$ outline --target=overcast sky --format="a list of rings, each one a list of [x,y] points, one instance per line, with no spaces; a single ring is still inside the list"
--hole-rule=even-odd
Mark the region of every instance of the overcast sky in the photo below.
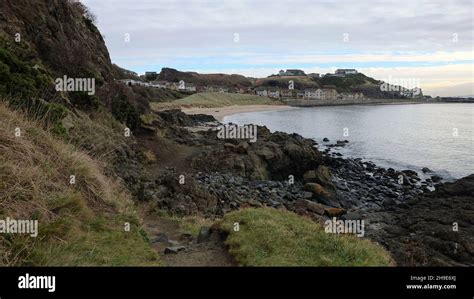
[[[474,61],[473,4],[472,0],[446,1],[418,1],[414,0],[382,1],[372,1],[258,0],[82,0],[97,17],[97,25],[104,36],[113,62],[122,67],[141,73],[148,71],[158,71],[163,67],[170,67],[185,71],[195,71],[205,73],[237,73],[249,76],[263,77],[287,68],[299,68],[307,72],[327,73],[339,68],[354,68],[374,78],[390,82],[400,80],[421,86],[425,94],[445,96],[450,95],[474,95]]]

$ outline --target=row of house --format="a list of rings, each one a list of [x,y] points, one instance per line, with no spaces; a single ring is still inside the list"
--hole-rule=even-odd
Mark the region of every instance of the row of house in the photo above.
[[[169,89],[173,90],[192,91],[190,92],[196,91],[196,86],[192,84],[187,84],[183,82],[176,83],[174,82],[160,81],[156,81],[146,82],[137,80],[129,79],[123,79],[118,81],[129,86],[141,86],[150,88],[154,88]]]
[[[335,86],[330,85],[332,86],[323,86],[323,88],[311,89],[313,88],[307,89],[305,89],[304,93],[304,97],[305,99],[314,100],[312,99],[324,100],[328,99],[328,100],[337,98],[337,92]]]
[[[204,86],[200,86],[190,83],[183,81],[178,82],[158,81],[152,81],[148,82],[130,79],[117,80],[129,86],[141,86],[151,88],[156,88],[174,90],[178,91],[197,92],[229,92],[229,88],[225,86],[215,85]],[[249,90],[240,88],[232,90],[233,92],[240,93],[247,93]]]
[[[310,100],[342,100],[363,99],[364,95],[361,93],[338,93],[335,86],[331,85],[326,85],[321,88],[309,88],[302,91],[286,89],[260,87],[255,90],[256,95],[268,97],[273,98],[284,98],[288,99],[292,98]]]

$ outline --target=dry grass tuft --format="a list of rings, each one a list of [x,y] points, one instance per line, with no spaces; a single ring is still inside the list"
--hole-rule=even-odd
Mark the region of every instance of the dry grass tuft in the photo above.
[[[34,238],[24,235],[0,234],[0,265],[16,265],[85,264],[122,263],[141,264],[150,257],[149,246],[140,234],[139,221],[129,194],[118,182],[104,175],[102,166],[85,153],[74,150],[73,146],[64,143],[45,130],[40,123],[26,119],[21,113],[10,110],[5,103],[0,103],[0,218],[39,220],[39,236]],[[123,243],[120,238],[128,238],[136,242],[136,246],[129,246],[128,253],[120,247]],[[109,246],[112,250],[103,253],[111,256],[104,260],[100,255],[100,246]],[[98,247],[99,255],[84,254],[88,246]],[[99,244],[92,239],[107,240],[118,238],[114,244]],[[132,232],[124,232],[123,222],[132,222]],[[75,176],[75,184],[70,184],[71,176]],[[14,136],[19,127],[21,136]]]

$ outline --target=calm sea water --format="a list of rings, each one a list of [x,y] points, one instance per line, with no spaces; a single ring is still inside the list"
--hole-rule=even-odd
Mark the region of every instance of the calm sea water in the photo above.
[[[330,139],[330,143],[334,143],[338,140],[347,140],[351,142],[345,147],[337,150],[345,156],[370,160],[380,166],[394,168],[399,170],[410,169],[420,172],[422,167],[427,167],[448,180],[465,176],[474,173],[474,104],[420,104],[416,105],[333,106],[329,107],[298,108],[290,110],[243,113],[225,117],[224,122],[232,122],[240,125],[247,124],[265,125],[272,131],[280,131],[290,133],[297,133],[305,137],[313,139],[323,146],[322,138],[326,137]]]

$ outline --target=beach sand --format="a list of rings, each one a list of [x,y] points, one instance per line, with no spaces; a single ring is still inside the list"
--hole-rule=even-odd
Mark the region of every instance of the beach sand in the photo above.
[[[218,121],[222,122],[225,116],[229,116],[235,114],[249,112],[265,111],[284,110],[294,109],[296,108],[284,105],[235,105],[233,106],[229,106],[214,108],[181,108],[182,111],[187,114],[205,114],[214,116]]]

